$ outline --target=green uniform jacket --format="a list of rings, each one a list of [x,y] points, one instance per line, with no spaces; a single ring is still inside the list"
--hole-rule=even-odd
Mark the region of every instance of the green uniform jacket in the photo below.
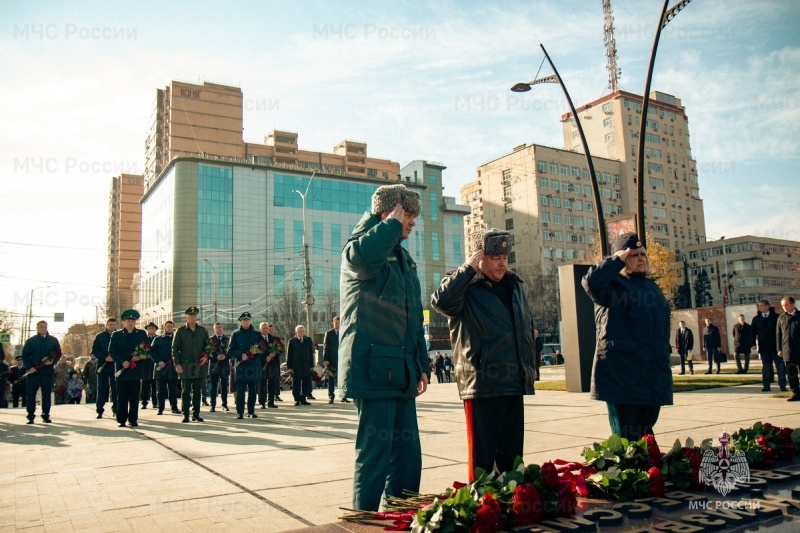
[[[206,374],[208,365],[199,366],[201,355],[205,351],[205,347],[209,337],[206,329],[198,324],[193,331],[189,329],[187,323],[175,330],[172,346],[173,361],[176,366],[181,365],[183,373],[178,375],[180,379],[206,378]]]
[[[402,223],[393,219],[382,220],[366,212],[343,249],[340,285],[340,298],[341,318],[339,356],[339,372],[341,388],[347,398],[377,399],[413,397],[417,394],[416,387],[424,372],[429,375],[429,363],[424,336],[421,291],[416,264],[407,251],[400,246]]]

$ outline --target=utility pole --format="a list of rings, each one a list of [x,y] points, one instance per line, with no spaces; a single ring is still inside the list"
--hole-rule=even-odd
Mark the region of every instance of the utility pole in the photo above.
[[[315,346],[316,353],[316,346],[313,335],[314,335],[312,320],[312,307],[314,303],[314,298],[312,293],[313,281],[311,274],[309,258],[309,248],[307,236],[306,219],[306,207],[307,199],[311,184],[315,175],[315,171],[313,171],[304,194],[296,190],[291,191],[298,194],[302,199],[303,233],[304,265],[305,274],[304,278],[305,300],[303,301],[306,311],[306,326],[308,334]]]

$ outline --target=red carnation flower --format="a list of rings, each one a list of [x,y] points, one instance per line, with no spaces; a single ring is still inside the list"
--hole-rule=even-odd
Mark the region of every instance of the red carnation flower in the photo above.
[[[452,487],[457,490],[467,486],[467,484],[462,482],[454,481]]]
[[[763,423],[762,426],[764,429],[768,429],[773,427],[771,423],[767,422],[768,423]]]
[[[690,488],[697,490],[701,489],[704,485],[700,478],[700,468],[702,460],[700,454],[693,448],[687,448],[682,448],[682,452],[689,462],[691,469],[691,473]]]
[[[558,495],[557,510],[557,514],[560,516],[569,516],[574,515],[577,504],[576,498],[571,484],[567,483],[561,485]]]
[[[495,533],[501,529],[503,525],[501,521],[501,510],[500,506],[494,499],[490,493],[486,493],[481,500],[481,504],[477,511],[477,517],[475,522],[470,529],[470,533]]]
[[[543,508],[540,496],[536,488],[533,484],[523,484],[517,486],[514,493],[514,501],[512,509],[515,516],[514,521],[514,526],[520,526],[537,523],[541,521],[543,517],[542,510]]]
[[[654,466],[649,469],[648,474],[649,481],[648,492],[648,496],[661,497],[664,495],[664,482],[659,468]]]
[[[557,489],[559,486],[558,472],[557,472],[556,468],[552,462],[548,461],[542,465],[541,470],[541,475],[544,482],[546,486],[552,489]]]
[[[767,447],[764,453],[763,466],[766,468],[772,468],[774,463],[774,452],[771,448]]]
[[[787,442],[791,442],[791,435],[794,429],[790,428],[780,428],[779,432],[782,439]]]
[[[769,444],[765,436],[761,435],[757,437],[756,442],[759,445],[764,448],[768,448]]]

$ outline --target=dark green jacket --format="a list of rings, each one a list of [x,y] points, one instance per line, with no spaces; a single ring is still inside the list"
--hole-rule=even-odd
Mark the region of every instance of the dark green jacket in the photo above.
[[[201,357],[205,350],[209,337],[206,329],[198,324],[197,324],[193,332],[186,323],[177,329],[174,334],[172,346],[173,361],[176,366],[181,365],[183,373],[178,375],[180,379],[184,379],[205,378],[208,366],[207,364],[199,366]]]
[[[339,372],[341,388],[346,397],[368,399],[414,397],[423,372],[430,375],[429,363],[424,336],[421,291],[416,264],[407,251],[400,246],[402,223],[392,219],[381,220],[376,216],[366,212],[343,249],[340,285],[340,299],[341,319],[339,353]]]
[[[27,371],[38,365],[41,365],[37,371],[42,372],[42,375],[53,375],[53,368],[62,354],[59,341],[48,333],[43,336],[37,334],[27,339],[23,347],[22,354],[23,362]],[[53,357],[53,365],[42,365],[42,360],[48,356]]]

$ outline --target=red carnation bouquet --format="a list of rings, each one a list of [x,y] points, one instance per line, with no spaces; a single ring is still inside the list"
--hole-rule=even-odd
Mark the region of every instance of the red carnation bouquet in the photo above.
[[[148,341],[143,341],[136,345],[129,361],[129,369],[136,369],[136,361],[133,361],[133,357],[138,357],[140,360],[149,359],[151,358],[150,351],[152,347]],[[127,368],[123,367],[115,373],[115,377],[119,378],[122,374]]]
[[[262,338],[257,344],[253,344],[247,351],[243,353],[243,357],[240,361],[235,364],[233,368],[235,370],[238,366],[247,361],[252,357],[257,355],[263,351],[267,349],[267,344]],[[246,357],[247,359],[243,358]]]
[[[50,354],[42,358],[40,363],[34,365],[33,369],[29,370],[24,374],[20,377],[20,381],[24,380],[29,376],[35,373],[42,368],[48,363],[52,363],[61,356],[54,349]]]

